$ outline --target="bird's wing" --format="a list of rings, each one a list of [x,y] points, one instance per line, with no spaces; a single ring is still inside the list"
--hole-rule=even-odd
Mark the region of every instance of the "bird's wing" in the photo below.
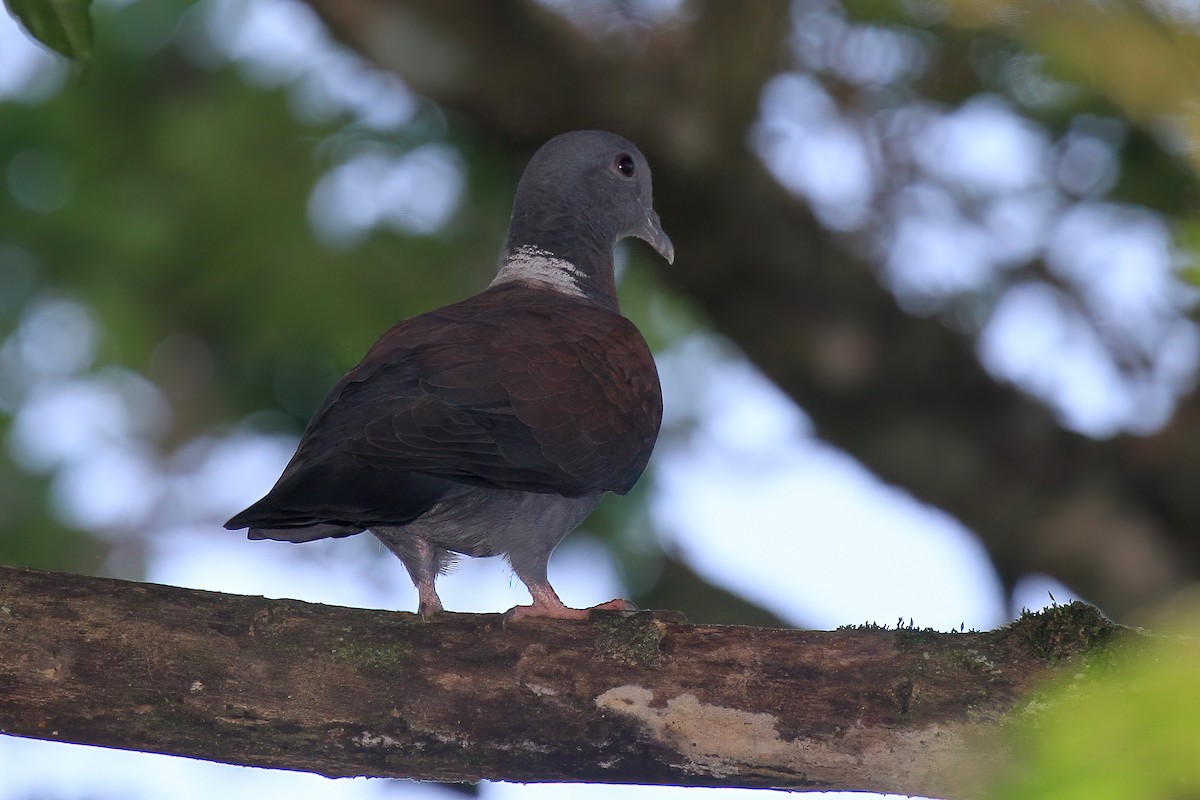
[[[404,322],[387,333],[333,392],[306,434],[372,468],[403,471],[502,488],[576,495],[603,490],[627,492],[645,468],[662,420],[658,378],[648,349],[632,323],[611,312],[550,297],[522,306],[519,292],[505,294],[506,302],[466,302]]]

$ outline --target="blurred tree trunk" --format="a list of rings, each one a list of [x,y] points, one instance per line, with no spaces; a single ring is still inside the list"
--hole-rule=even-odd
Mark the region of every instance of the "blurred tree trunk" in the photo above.
[[[813,218],[805,206],[774,180],[746,144],[766,79],[788,68],[789,4],[780,0],[747,4],[695,1],[691,21],[635,34],[588,35],[534,2],[473,3],[462,0],[308,0],[338,36],[366,56],[401,75],[410,86],[500,142],[510,142],[516,162],[553,134],[576,128],[605,127],[627,135],[645,151],[655,172],[656,204],[677,246],[677,265],[662,277],[704,311],[712,323],[813,416],[819,433],[887,480],[956,516],[982,538],[1007,583],[1028,572],[1051,573],[1114,614],[1131,614],[1200,576],[1200,505],[1191,500],[1200,472],[1200,404],[1188,397],[1170,425],[1153,436],[1096,441],[1065,431],[1045,406],[989,376],[975,357],[973,340],[932,320],[907,317],[875,279],[871,265]]]
[[[506,622],[501,615],[446,614],[428,623],[411,614],[344,608],[0,567],[0,733],[339,776],[366,775],[445,781],[572,781],[894,792],[959,797],[997,765],[994,731],[1034,685],[1055,672],[1075,673],[1079,656],[1112,641],[1118,630],[1081,602],[1032,616],[988,634],[872,629],[813,632],[689,625],[672,612],[600,615],[586,623],[551,621]]]

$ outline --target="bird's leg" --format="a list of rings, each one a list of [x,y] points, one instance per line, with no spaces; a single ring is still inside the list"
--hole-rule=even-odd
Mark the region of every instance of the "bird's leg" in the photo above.
[[[401,560],[418,592],[419,600],[418,612],[422,618],[427,619],[444,610],[435,587],[436,578],[444,569],[449,559],[449,552],[423,538],[394,529],[383,529],[372,531],[389,550]]]
[[[548,561],[557,541],[540,541],[539,546],[510,550],[506,555],[518,578],[524,583],[531,595],[533,603],[527,606],[519,605],[509,610],[506,615],[508,619],[537,618],[546,618],[576,620],[586,620],[592,610],[637,611],[636,606],[628,601],[618,599],[590,608],[581,609],[566,607],[548,581],[547,571]]]
[[[512,620],[527,618],[545,618],[575,620],[587,620],[593,610],[636,611],[637,606],[627,600],[616,599],[588,608],[574,608],[566,607],[548,582],[526,583],[534,604],[525,606],[519,605],[511,609],[506,616]]]
[[[429,620],[433,615],[445,611],[435,588],[433,579],[415,584],[419,595],[418,613],[424,619]]]
[[[416,563],[404,562],[418,592],[419,598],[418,614],[427,620],[444,609],[435,587],[436,578],[442,571],[449,557],[447,551],[422,538],[413,537],[418,558],[413,561]]]

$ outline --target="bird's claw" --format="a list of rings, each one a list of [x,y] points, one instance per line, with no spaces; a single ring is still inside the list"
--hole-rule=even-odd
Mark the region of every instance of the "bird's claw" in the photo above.
[[[531,605],[518,605],[509,610],[505,616],[507,620],[516,620],[536,618],[571,620],[588,620],[594,611],[607,612],[625,612],[638,611],[637,606],[628,600],[618,598],[613,600],[587,608],[574,608],[546,603],[535,603]]]

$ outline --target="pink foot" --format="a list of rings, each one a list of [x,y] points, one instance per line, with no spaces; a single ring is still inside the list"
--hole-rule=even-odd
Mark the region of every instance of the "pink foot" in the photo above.
[[[588,608],[577,609],[564,606],[551,588],[548,595],[538,592],[533,592],[534,600],[533,605],[523,605],[515,606],[506,613],[506,618],[512,620],[535,618],[542,618],[572,620],[587,620],[593,611],[638,611],[637,606],[629,601],[619,598]]]
[[[588,620],[590,609],[580,609],[564,607],[556,608],[536,605],[518,605],[507,611],[505,617],[509,620],[516,620],[538,618],[573,620]]]
[[[612,611],[635,612],[639,610],[637,606],[630,601],[621,598],[617,598],[594,606],[584,610],[590,611],[596,610],[605,611]]]

